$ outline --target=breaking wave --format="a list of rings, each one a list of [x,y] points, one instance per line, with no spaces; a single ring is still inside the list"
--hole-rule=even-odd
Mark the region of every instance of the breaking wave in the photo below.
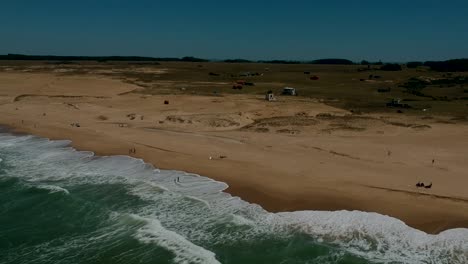
[[[15,136],[8,134],[0,134],[0,159],[3,173],[0,178],[17,180],[18,189],[36,188],[46,190],[50,194],[63,193],[67,206],[76,205],[78,209],[87,206],[83,217],[98,217],[103,225],[95,224],[96,230],[86,232],[63,243],[52,252],[46,249],[54,242],[46,241],[34,246],[29,250],[44,250],[49,259],[56,254],[81,247],[94,241],[104,241],[113,245],[123,233],[147,246],[153,245],[159,248],[157,255],[162,258],[166,256],[173,263],[231,263],[256,257],[264,251],[271,256],[270,263],[349,263],[356,258],[369,263],[468,263],[468,229],[451,229],[434,236],[407,226],[404,222],[388,216],[358,211],[306,211],[271,213],[257,205],[246,202],[225,192],[227,184],[194,174],[171,170],[160,170],[140,160],[125,156],[96,157],[92,152],[77,151],[70,147],[70,141],[55,141],[29,136]],[[124,251],[123,255],[132,256],[132,251]],[[143,258],[148,251],[139,255]],[[95,214],[87,215],[89,210]]]

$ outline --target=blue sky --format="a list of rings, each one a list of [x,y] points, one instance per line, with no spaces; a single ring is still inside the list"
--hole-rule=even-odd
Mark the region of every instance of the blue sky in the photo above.
[[[13,53],[51,55],[133,55],[163,57],[193,56],[213,59],[217,58],[278,59],[306,60],[324,58],[345,58],[353,60],[392,61],[433,60],[468,57],[468,0],[439,1],[431,0],[353,1],[349,0],[305,1],[296,0],[282,1],[252,1],[176,0],[171,1],[67,0],[56,1],[52,0],[1,0],[0,5],[0,54]]]

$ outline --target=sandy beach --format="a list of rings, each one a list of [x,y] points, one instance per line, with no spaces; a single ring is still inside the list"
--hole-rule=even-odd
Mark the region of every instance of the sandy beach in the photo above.
[[[98,155],[131,155],[153,164],[158,168],[178,170],[199,174],[229,184],[227,192],[272,211],[321,210],[356,210],[376,212],[398,218],[411,226],[430,233],[437,233],[447,229],[468,226],[468,123],[447,121],[442,115],[433,117],[399,115],[395,113],[359,115],[323,104],[318,99],[299,97],[278,97],[277,101],[267,103],[261,95],[233,95],[211,96],[189,95],[152,95],[137,93],[141,87],[100,75],[60,75],[53,73],[0,72],[0,123],[17,131],[54,139],[69,139],[77,150],[92,150]],[[432,188],[416,188],[416,182],[432,183]]]

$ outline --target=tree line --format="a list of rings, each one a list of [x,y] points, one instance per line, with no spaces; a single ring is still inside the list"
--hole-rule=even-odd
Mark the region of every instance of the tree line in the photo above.
[[[173,58],[170,57],[166,58],[161,58],[138,56],[66,56],[44,55],[34,55],[12,54],[8,54],[6,55],[0,55],[0,60],[17,60],[40,61],[96,61],[100,62],[113,61],[134,61],[145,62],[168,61],[173,61],[196,62],[206,62],[210,60],[193,57]]]
[[[70,61],[96,61],[100,62],[113,61],[128,61],[151,62],[165,61],[168,62],[209,62],[210,60],[189,56],[180,58],[170,57],[162,57],[128,56],[65,56],[43,55],[6,54],[8,55],[0,55],[0,60],[19,60],[42,61],[61,61],[65,62]],[[343,65],[381,65],[380,70],[393,71],[402,70],[401,66],[402,64],[395,63],[371,62],[364,60],[359,63],[356,63],[350,60],[337,58],[328,58],[309,61],[285,60],[261,60],[231,59],[222,60],[222,62],[231,63],[257,63],[280,64],[312,64]],[[468,59],[451,59],[453,60],[439,61],[430,61],[422,62],[414,61],[405,63],[407,68],[415,68],[423,66],[429,67],[431,70],[443,72],[453,72],[468,71]]]

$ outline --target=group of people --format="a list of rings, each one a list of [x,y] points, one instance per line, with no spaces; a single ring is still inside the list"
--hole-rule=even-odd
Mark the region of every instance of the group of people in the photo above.
[[[432,188],[432,181],[430,184],[426,185],[422,182],[418,182],[416,185],[416,187],[420,188],[424,188],[428,189]],[[435,161],[435,159],[432,159],[432,165],[434,165]]]
[[[428,189],[432,187],[432,182],[428,185],[426,185],[422,182],[418,182],[416,185],[416,187],[420,188],[418,187],[423,187]]]

